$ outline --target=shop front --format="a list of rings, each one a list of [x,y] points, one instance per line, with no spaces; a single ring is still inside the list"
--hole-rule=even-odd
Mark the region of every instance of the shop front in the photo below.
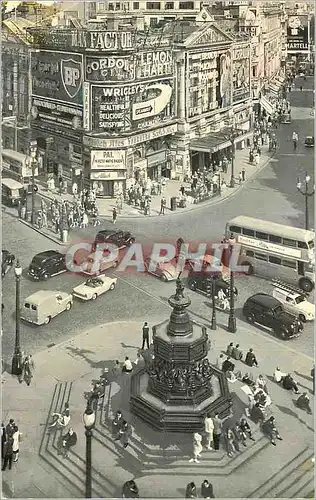
[[[114,197],[118,194],[124,192],[126,187],[126,150],[96,150],[91,152],[91,160],[90,183],[91,188],[95,189],[98,197]]]

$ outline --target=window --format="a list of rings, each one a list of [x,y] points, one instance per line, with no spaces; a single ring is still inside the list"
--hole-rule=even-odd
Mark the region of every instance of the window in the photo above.
[[[166,2],[165,6],[165,10],[170,10],[174,9],[174,2]]]
[[[273,256],[269,256],[269,262],[274,264],[281,265],[281,259],[277,257]]]
[[[314,247],[314,240],[312,240],[308,242],[308,245],[309,249],[313,249]]]
[[[243,234],[247,236],[251,236],[254,237],[254,231],[252,230],[243,228]]]
[[[139,2],[133,2],[133,10],[139,10]]]
[[[293,247],[297,247],[297,241],[291,239],[283,238],[283,244],[286,246]]]
[[[268,256],[266,254],[256,253],[255,254],[255,259],[263,261],[268,261]]]
[[[273,243],[280,244],[282,243],[282,238],[278,236],[272,235],[270,233],[269,237],[269,241]]]
[[[118,2],[116,2],[115,6],[115,10],[120,10],[121,8],[121,4]]]
[[[24,307],[29,309],[30,308],[30,304],[29,303],[25,303],[24,306]]]
[[[254,257],[254,252],[250,250],[247,250],[246,252],[246,256],[250,257]]]
[[[307,249],[308,249],[308,247],[307,243],[302,241],[298,241],[298,248]]]
[[[105,9],[105,3],[103,2],[98,2],[98,10],[100,11],[104,11]]]
[[[256,232],[256,238],[263,240],[264,240],[268,241],[268,237],[269,238],[267,233],[260,232]]]
[[[31,309],[36,311],[37,310],[37,306],[36,305],[32,305],[31,308]]]
[[[229,228],[231,232],[241,234],[241,228],[237,226],[230,226],[230,228]]]
[[[158,19],[156,18],[150,18],[150,27],[154,27],[157,26],[158,22]],[[145,93],[144,96],[145,98]]]
[[[286,260],[282,260],[282,265],[286,267],[293,268],[291,269],[296,269],[296,261]]]
[[[195,92],[191,92],[190,107],[197,107],[199,103],[199,95],[198,91],[193,91]]]
[[[147,2],[146,5],[146,9],[151,10],[160,10],[160,6],[161,8],[160,2]],[[157,24],[157,19],[156,22],[155,24]]]
[[[194,9],[194,2],[190,1],[183,1],[181,2],[180,0],[179,5],[179,9],[195,10]]]
[[[108,10],[114,10],[114,4],[113,3],[109,3],[108,8]]]

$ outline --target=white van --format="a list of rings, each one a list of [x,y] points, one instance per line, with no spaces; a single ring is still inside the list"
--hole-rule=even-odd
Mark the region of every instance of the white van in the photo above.
[[[37,325],[48,324],[54,316],[56,316],[66,310],[70,310],[73,304],[73,295],[64,292],[45,290],[40,290],[26,298],[21,310],[21,319]]]

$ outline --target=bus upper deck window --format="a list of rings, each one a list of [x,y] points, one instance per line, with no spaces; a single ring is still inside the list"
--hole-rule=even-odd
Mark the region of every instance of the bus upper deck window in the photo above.
[[[269,241],[273,243],[282,243],[282,238],[279,236],[271,235],[270,233],[269,237]]]
[[[254,230],[243,228],[243,234],[247,236],[251,236],[254,237]]]
[[[313,249],[315,245],[314,242],[314,240],[312,240],[308,242],[308,245],[309,249]]]
[[[230,230],[231,232],[240,234],[241,232],[241,228],[237,226],[232,225],[231,227],[230,225]]]
[[[283,238],[283,245],[291,247],[297,247],[297,241],[295,240],[290,239],[286,238]]]
[[[267,242],[268,238],[269,238],[267,233],[263,233],[263,232],[256,231],[256,238],[263,240],[266,240]]]
[[[308,249],[308,246],[306,242],[302,241],[298,241],[298,248],[307,249]]]

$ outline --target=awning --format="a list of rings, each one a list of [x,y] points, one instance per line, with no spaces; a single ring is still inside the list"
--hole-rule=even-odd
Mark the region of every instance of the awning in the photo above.
[[[227,131],[223,131],[209,134],[202,138],[192,140],[190,143],[190,151],[204,152],[211,154],[231,146],[231,141],[229,137],[231,133],[231,129],[227,129]],[[235,144],[239,143],[241,140],[245,140],[252,137],[252,132],[249,131],[247,132],[240,130],[240,135],[235,138]]]
[[[261,96],[260,103],[261,105],[266,111],[269,115],[273,115],[274,113],[274,109],[273,107],[267,99],[263,96]]]
[[[268,87],[269,91],[270,91],[274,94],[278,95],[279,91],[279,87],[276,85],[272,83],[270,83]]]
[[[147,166],[150,168],[160,164],[164,164],[166,160],[166,150],[165,150],[154,153],[148,156],[147,157],[148,162]]]

